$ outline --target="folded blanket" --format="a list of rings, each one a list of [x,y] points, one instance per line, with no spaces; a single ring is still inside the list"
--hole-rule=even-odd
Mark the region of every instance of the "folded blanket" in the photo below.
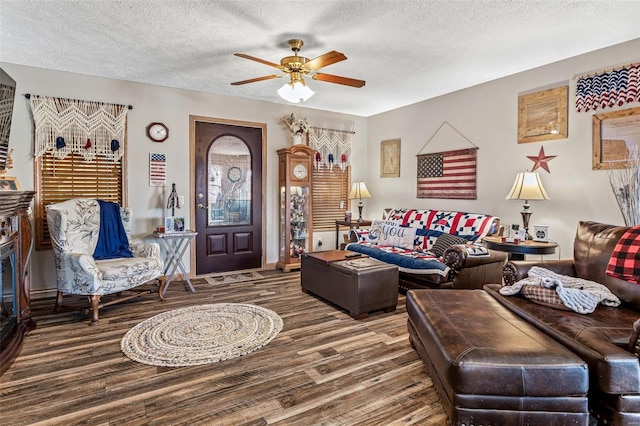
[[[619,306],[621,302],[606,286],[592,281],[586,280],[580,278],[561,275],[542,267],[534,266],[528,272],[528,277],[515,283],[510,286],[504,286],[499,290],[501,294],[508,296],[518,294],[524,286],[528,285],[555,289],[555,290],[563,304],[572,310],[582,314],[592,313],[596,308],[599,303],[611,307]]]
[[[98,240],[93,255],[94,259],[98,260],[102,260],[120,258],[132,258],[133,256],[130,250],[127,236],[121,218],[120,207],[117,203],[98,200],[100,208],[100,224]]]

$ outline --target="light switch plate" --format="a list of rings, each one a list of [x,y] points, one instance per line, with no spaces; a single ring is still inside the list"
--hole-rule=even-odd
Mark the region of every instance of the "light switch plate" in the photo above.
[[[184,196],[178,196],[178,200],[181,207],[182,205],[183,207],[185,200]]]

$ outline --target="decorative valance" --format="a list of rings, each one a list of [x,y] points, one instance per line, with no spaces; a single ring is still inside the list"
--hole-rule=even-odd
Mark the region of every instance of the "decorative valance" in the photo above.
[[[354,132],[316,127],[310,127],[309,134],[309,146],[317,151],[315,158],[315,164],[317,168],[323,167],[327,167],[331,170],[337,164],[342,171],[350,164],[351,152],[351,137]]]
[[[57,158],[64,158],[68,155],[73,153],[81,155],[85,160],[90,161],[99,154],[114,161],[119,160],[124,153],[124,141],[126,125],[127,107],[123,105],[31,95],[30,102],[34,120],[35,130],[35,143],[34,156],[38,157],[50,150]]]
[[[620,106],[624,104],[640,100],[640,63],[625,66],[621,68],[578,77],[576,88],[576,110],[579,112],[583,110],[586,111],[616,106]]]

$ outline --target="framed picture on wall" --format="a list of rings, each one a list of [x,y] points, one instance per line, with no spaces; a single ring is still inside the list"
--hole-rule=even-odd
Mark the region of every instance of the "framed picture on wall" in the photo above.
[[[594,170],[618,169],[627,168],[627,160],[630,156],[631,152],[634,148],[640,149],[640,107],[631,108],[598,114],[594,114],[592,119],[593,141],[593,160],[592,164]]]
[[[526,143],[557,139],[568,138],[568,86],[565,86],[524,95],[518,97],[518,143]]]
[[[400,139],[393,139],[391,140],[385,140],[381,142],[380,151],[380,177],[384,178],[393,177],[400,177]]]
[[[15,191],[20,190],[20,187],[18,181],[16,177],[2,176],[0,176],[0,190],[5,191]]]

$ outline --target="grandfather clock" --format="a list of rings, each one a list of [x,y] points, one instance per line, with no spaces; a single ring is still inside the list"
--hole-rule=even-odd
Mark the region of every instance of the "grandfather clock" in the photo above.
[[[312,246],[312,164],[315,151],[305,145],[295,145],[291,147],[278,150],[279,162],[279,258],[277,267],[287,272],[291,270],[300,268],[301,253],[309,252]]]

